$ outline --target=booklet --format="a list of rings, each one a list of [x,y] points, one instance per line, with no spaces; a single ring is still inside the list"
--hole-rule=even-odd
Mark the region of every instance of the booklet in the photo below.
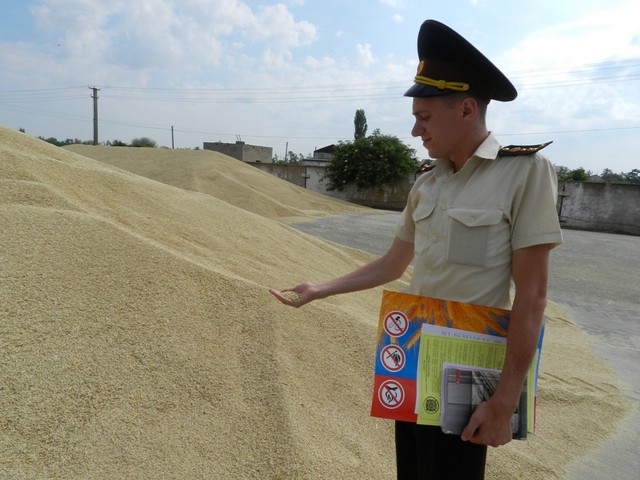
[[[376,417],[435,425],[440,425],[443,364],[450,363],[498,370],[502,368],[510,312],[508,310],[418,296],[385,290],[382,299],[379,318],[371,415]],[[535,398],[540,349],[543,335],[541,331],[537,354],[527,379],[527,430],[532,433],[535,426]],[[479,365],[477,359],[484,359]]]
[[[471,368],[501,370],[506,350],[506,338],[497,336],[480,334],[452,328],[423,324],[419,355],[417,385],[418,397],[417,401],[418,411],[417,424],[440,425],[445,402],[443,388],[443,366],[451,363]],[[525,384],[525,399],[528,406],[523,412],[526,416],[526,428],[533,433],[535,426],[535,400],[536,380],[539,351],[529,369]]]
[[[444,433],[460,435],[468,423],[472,413],[479,404],[491,398],[494,392],[501,374],[500,370],[480,368],[444,363],[443,367],[442,380],[442,409],[440,423]],[[526,439],[528,422],[527,417],[527,384],[525,381],[518,407],[512,416],[511,429],[514,439]]]

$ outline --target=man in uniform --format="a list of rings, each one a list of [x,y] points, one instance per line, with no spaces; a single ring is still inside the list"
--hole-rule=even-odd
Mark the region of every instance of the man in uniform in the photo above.
[[[440,428],[396,421],[396,452],[398,479],[484,479],[487,446],[499,447],[512,439],[510,419],[518,403],[520,392],[537,345],[546,303],[549,250],[563,241],[555,206],[557,184],[554,168],[538,151],[546,145],[502,148],[486,127],[485,118],[489,100],[511,101],[518,95],[510,81],[480,52],[456,32],[435,20],[427,20],[421,27],[418,37],[419,66],[414,82],[405,95],[413,98],[414,136],[420,137],[434,162],[431,169],[415,182],[397,227],[395,239],[385,255],[349,274],[321,284],[307,283],[271,293],[283,303],[296,307],[327,296],[377,287],[400,277],[413,260],[414,271],[407,293],[453,301],[511,309],[505,358],[502,374],[494,395],[476,409],[461,435],[446,435]],[[513,304],[510,295],[511,281],[514,286]],[[295,299],[286,293],[295,292]]]

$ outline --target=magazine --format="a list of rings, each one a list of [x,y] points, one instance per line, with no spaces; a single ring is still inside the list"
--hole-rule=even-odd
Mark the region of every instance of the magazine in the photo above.
[[[442,407],[440,423],[444,433],[459,435],[469,422],[470,417],[477,406],[484,401],[488,400],[493,394],[501,374],[499,370],[449,364],[445,363],[443,367],[442,380]],[[527,439],[527,385],[525,381],[522,391],[519,404],[512,417],[511,428],[513,439]]]

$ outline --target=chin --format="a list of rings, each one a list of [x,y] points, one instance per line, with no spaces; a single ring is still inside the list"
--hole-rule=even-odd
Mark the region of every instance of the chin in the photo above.
[[[426,149],[428,153],[431,158],[437,158],[438,154],[437,150],[432,147],[432,146],[430,147],[426,145],[425,144],[425,149]]]

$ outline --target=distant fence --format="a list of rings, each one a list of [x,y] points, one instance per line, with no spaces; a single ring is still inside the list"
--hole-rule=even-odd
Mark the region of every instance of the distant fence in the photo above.
[[[342,191],[335,190],[329,191],[325,182],[325,176],[326,166],[309,166],[263,163],[251,163],[256,167],[281,179],[297,185],[303,188],[336,198],[377,209],[392,210],[402,210],[405,206],[407,197],[415,179],[415,174],[408,175],[407,179],[390,186],[372,189],[358,189],[353,185],[346,185]]]
[[[635,235],[640,235],[640,185],[591,182],[561,182],[558,191],[558,212],[561,224],[565,228]],[[347,185],[343,191],[328,191],[324,182],[325,166],[315,166],[286,165],[266,163],[254,163],[253,166],[284,180],[310,190],[354,203],[379,209],[400,210],[404,208],[408,194],[415,179],[414,174],[392,186],[373,189],[359,190],[352,185]]]
[[[636,235],[640,235],[640,185],[591,182],[566,182],[559,185],[558,211],[560,220],[563,227],[585,230]]]

